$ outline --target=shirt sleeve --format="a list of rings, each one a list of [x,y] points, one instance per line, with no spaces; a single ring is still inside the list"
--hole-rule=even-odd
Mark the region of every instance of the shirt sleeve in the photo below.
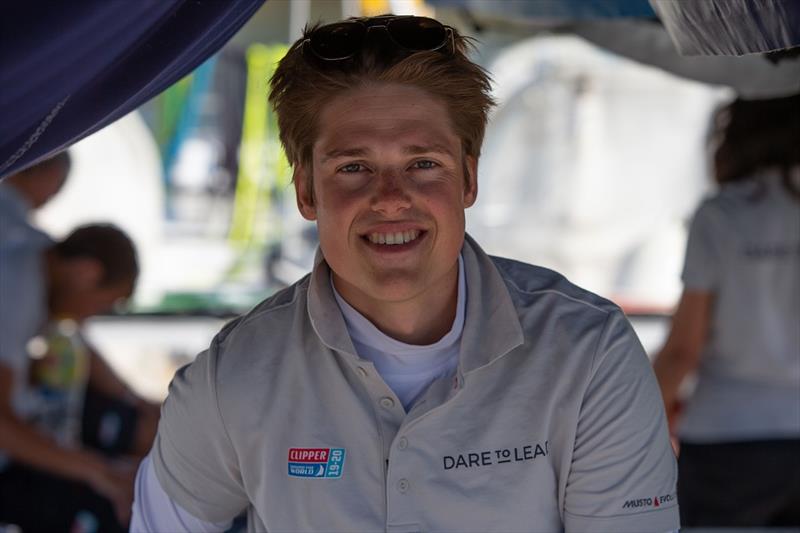
[[[677,466],[670,442],[660,393],[648,359],[629,323],[621,312],[617,311],[609,315],[594,358],[591,378],[585,393],[579,416],[571,467],[566,486],[564,512],[565,532],[597,531],[634,532],[638,533],[671,531],[680,528],[676,494]]]
[[[723,270],[722,244],[721,240],[723,237],[717,229],[718,224],[715,218],[715,211],[712,204],[705,202],[698,209],[694,216],[690,227],[682,275],[684,287],[691,290],[712,291],[718,287],[718,273]]]
[[[21,368],[28,364],[28,356],[25,348],[28,340],[43,323],[45,318],[43,314],[44,300],[42,289],[43,284],[35,255],[3,250],[0,249],[0,362],[12,368]]]
[[[141,463],[137,473],[135,485],[135,494],[131,524],[129,530],[133,533],[157,533],[162,532],[185,533],[216,533],[226,531],[231,527],[232,521],[217,523],[200,520],[174,502],[164,490],[155,474],[151,458],[149,454]]]
[[[218,357],[221,350],[219,344],[220,333],[208,350],[200,354],[194,362],[178,370],[170,386],[169,394],[163,406],[158,431],[151,454],[154,470],[165,492],[177,503],[196,517],[209,522],[220,522],[232,519],[248,506],[248,499],[244,488],[237,455],[225,427],[218,407],[216,373]]]
[[[15,288],[20,285],[13,282],[17,272],[4,257],[0,256],[0,291],[0,362],[12,368],[19,366],[19,359],[25,360],[23,354],[18,353],[19,343],[13,341],[18,334],[19,326],[14,319],[15,313],[13,307],[22,295]]]

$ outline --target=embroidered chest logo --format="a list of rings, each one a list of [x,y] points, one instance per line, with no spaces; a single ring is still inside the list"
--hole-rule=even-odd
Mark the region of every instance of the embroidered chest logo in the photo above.
[[[317,478],[340,478],[342,474],[343,470],[346,452],[344,448],[290,448],[288,455],[288,475],[294,477]]]

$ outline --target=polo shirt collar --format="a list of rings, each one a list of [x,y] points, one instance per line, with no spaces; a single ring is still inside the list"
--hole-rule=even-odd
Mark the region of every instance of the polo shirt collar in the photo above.
[[[484,366],[524,343],[524,337],[517,313],[505,283],[491,259],[469,235],[465,235],[465,241],[462,247],[467,293],[466,314],[460,349],[460,373],[465,374]],[[318,247],[310,280],[307,301],[312,326],[323,343],[331,349],[357,357],[340,310],[336,302],[330,282],[330,270]]]
[[[467,303],[465,323],[461,341],[460,364],[461,373],[466,374],[488,364],[524,343],[524,335],[516,309],[511,299],[508,288],[492,260],[469,235],[465,235],[465,240],[462,250],[467,284]]]
[[[314,267],[311,274],[307,299],[308,310],[311,323],[313,328],[324,345],[333,350],[345,353],[357,358],[356,351],[347,330],[342,313],[337,304],[330,281],[331,271],[321,252],[318,246],[314,261]]]

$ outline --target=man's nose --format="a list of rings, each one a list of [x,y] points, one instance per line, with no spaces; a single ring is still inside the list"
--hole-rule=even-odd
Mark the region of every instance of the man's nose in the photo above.
[[[378,178],[377,186],[371,204],[372,209],[388,216],[394,215],[407,209],[411,206],[411,200],[407,190],[407,184],[402,176],[395,172],[384,172]]]

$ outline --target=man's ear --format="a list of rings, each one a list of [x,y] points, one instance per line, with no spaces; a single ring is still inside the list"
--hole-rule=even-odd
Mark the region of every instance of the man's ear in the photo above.
[[[307,220],[312,221],[316,220],[316,211],[314,199],[313,187],[311,182],[312,176],[304,164],[295,164],[293,176],[293,180],[295,188],[297,205],[302,216]]]
[[[88,257],[76,257],[74,258],[64,259],[69,281],[75,288],[86,289],[95,288],[99,286],[104,274],[104,268],[102,264],[99,260]]]
[[[465,208],[471,207],[476,202],[478,190],[477,175],[477,166],[478,162],[476,158],[472,156],[465,156],[464,162],[465,182],[464,202]]]

